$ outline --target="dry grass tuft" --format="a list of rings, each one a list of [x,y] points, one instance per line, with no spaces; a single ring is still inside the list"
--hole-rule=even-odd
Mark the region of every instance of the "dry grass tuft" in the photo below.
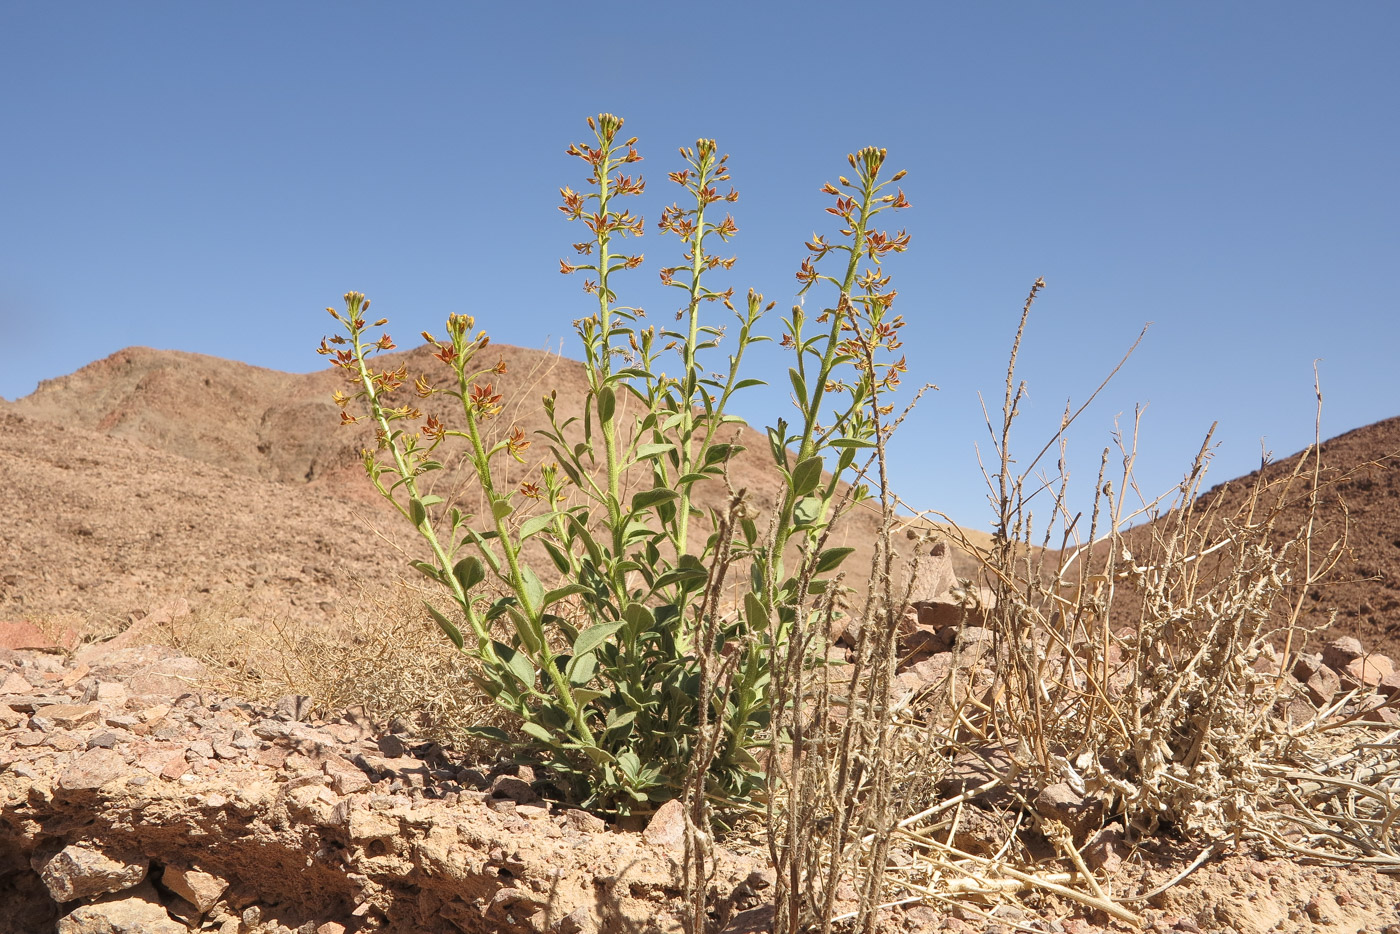
[[[505,726],[500,708],[474,682],[474,662],[451,645],[422,610],[421,594],[405,583],[389,595],[365,595],[344,610],[344,623],[334,627],[272,621],[266,624],[243,614],[235,604],[199,608],[173,632],[175,646],[212,666],[220,683],[246,697],[269,701],[288,694],[308,696],[324,712],[360,706],[372,719],[385,724],[397,719],[412,725],[415,732],[470,757],[487,748],[467,729],[472,726]]]

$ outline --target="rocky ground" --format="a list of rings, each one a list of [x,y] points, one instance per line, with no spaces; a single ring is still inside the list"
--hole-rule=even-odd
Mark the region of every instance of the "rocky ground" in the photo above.
[[[275,932],[678,931],[681,893],[679,815],[663,810],[650,825],[622,828],[546,799],[549,790],[527,767],[471,760],[417,736],[415,724],[377,720],[362,709],[327,709],[295,694],[262,705],[230,690],[227,676],[163,644],[172,605],[205,622],[232,617],[266,625],[334,627],[359,595],[392,587],[411,549],[357,472],[359,443],[334,427],[333,374],[280,374],[190,355],[132,349],[86,368],[0,410],[0,622],[0,726],[0,932]],[[1218,850],[1181,883],[1135,902],[1174,877],[1202,851],[1168,836],[1128,844],[1110,828],[1094,829],[1086,851],[1107,890],[1158,931],[1400,932],[1400,877],[1372,867],[1272,858],[1244,848]],[[1310,615],[1338,609],[1338,622],[1291,667],[1289,689],[1312,709],[1342,701],[1389,730],[1400,691],[1396,561],[1400,559],[1400,473],[1384,458],[1400,448],[1400,418],[1329,441],[1331,524],[1343,505],[1352,518],[1343,581],[1308,598]],[[972,570],[964,555],[947,551],[925,562],[921,605],[901,623],[900,699],[913,698],[957,667],[974,677],[991,637],[949,589]],[[1044,896],[901,904],[885,913],[882,930],[1097,932],[1121,926],[1075,902]],[[766,930],[772,888],[763,851],[734,839],[723,855],[715,892],[716,926],[734,932]],[[544,380],[578,396],[576,366],[506,347],[518,399],[533,398]],[[745,461],[745,483],[762,490],[762,471]],[[837,663],[857,634],[837,632]],[[1029,806],[1027,820],[1058,806],[1048,799]],[[870,530],[859,524],[852,541],[868,548]]]

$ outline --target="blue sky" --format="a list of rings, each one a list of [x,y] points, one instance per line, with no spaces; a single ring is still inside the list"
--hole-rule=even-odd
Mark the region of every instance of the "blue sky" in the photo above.
[[[991,457],[977,393],[999,408],[1007,352],[1029,284],[1046,277],[1020,359],[1029,389],[1018,450],[1029,457],[1052,435],[1067,400],[1083,401],[1148,321],[1155,322],[1141,348],[1083,418],[1069,451],[1080,507],[1118,415],[1147,404],[1138,473],[1146,491],[1177,483],[1210,423],[1219,419],[1214,482],[1254,469],[1263,446],[1282,457],[1313,438],[1313,360],[1321,359],[1324,437],[1398,414],[1395,276],[1400,269],[1400,61],[1393,48],[1400,12],[1395,4],[756,3],[718,6],[669,4],[31,3],[0,0],[0,396],[11,399],[130,344],[194,351],[297,372],[321,366],[312,349],[331,323],[322,309],[349,288],[367,292],[401,344],[453,311],[470,312],[502,342],[575,351],[570,322],[589,310],[578,279],[556,271],[579,233],[554,210],[560,185],[581,186],[581,164],[563,154],[590,114],[616,112],[639,139],[650,190],[633,205],[652,223],[674,196],[675,149],[705,135],[729,153],[739,200],[732,284],[790,305],[804,238],[828,229],[818,188],[846,169],[845,154],[869,143],[887,147],[914,208],[896,217],[914,235],[911,251],[891,261],[913,384],[938,383],[895,443],[894,485],[910,502],[980,527],[990,518],[973,444]],[[622,297],[668,309],[674,300],[655,287],[654,264],[675,261],[675,240],[651,232],[639,244],[650,261]],[[754,392],[741,409],[758,426],[781,414],[782,392]],[[785,385],[783,357],[757,356],[753,374]]]

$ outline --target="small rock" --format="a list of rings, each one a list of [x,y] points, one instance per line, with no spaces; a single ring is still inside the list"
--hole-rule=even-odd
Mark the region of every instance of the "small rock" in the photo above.
[[[1385,677],[1395,673],[1394,664],[1388,656],[1377,654],[1370,654],[1352,660],[1343,668],[1348,682],[1359,687],[1377,687]]]
[[[564,812],[564,820],[567,826],[584,833],[599,833],[605,831],[607,826],[605,821],[593,814],[577,809],[570,809]]]
[[[1121,867],[1123,858],[1127,856],[1130,850],[1126,842],[1122,825],[1115,823],[1103,828],[1091,837],[1081,853],[1090,870],[1102,871],[1109,875],[1115,874]]]
[[[211,743],[204,740],[197,740],[190,743],[186,751],[186,757],[187,761],[204,760],[210,759],[214,757],[214,751]]]
[[[76,668],[69,672],[60,679],[60,683],[65,687],[71,687],[88,675],[91,670],[90,665],[83,663]]]
[[[183,777],[190,767],[185,752],[180,752],[169,759],[159,773],[160,777],[168,781],[175,781]]]
[[[44,709],[44,716],[50,720],[58,727],[62,729],[77,729],[84,725],[98,720],[101,714],[100,708],[94,705],[57,704]]]
[[[1332,668],[1325,666],[1318,666],[1304,683],[1309,697],[1315,705],[1321,706],[1331,702],[1340,689],[1341,685],[1340,677]]]
[[[95,734],[87,740],[86,745],[87,749],[102,748],[110,749],[115,747],[121,740],[117,733],[110,731],[105,731]]]
[[[215,875],[198,870],[167,866],[162,876],[162,883],[177,895],[192,905],[202,914],[214,906],[228,888],[229,883]]]
[[[311,712],[312,700],[309,696],[297,695],[284,695],[275,702],[274,708],[277,714],[293,721],[299,722],[307,718]]]
[[[333,756],[326,759],[322,766],[323,773],[331,780],[331,786],[336,793],[342,796],[361,792],[367,790],[371,783],[364,771],[347,762],[338,756]]]
[[[1069,829],[1076,842],[1083,842],[1102,822],[1104,810],[1103,801],[1095,797],[1086,797],[1078,793],[1067,783],[1058,783],[1047,787],[1035,798],[1036,810],[1042,817],[1059,821]]]
[[[530,803],[538,801],[539,797],[529,783],[515,776],[507,775],[500,775],[493,780],[489,789],[493,798],[508,799],[519,804]]]
[[[40,877],[53,899],[60,903],[103,894],[123,891],[135,887],[145,879],[150,863],[143,857],[128,859],[115,859],[94,848],[78,844],[71,844],[43,864],[39,871]]]
[[[1323,648],[1322,659],[1323,663],[1335,670],[1345,669],[1350,662],[1365,655],[1365,650],[1357,638],[1349,636],[1334,639]]]
[[[155,706],[147,707],[139,712],[138,716],[141,721],[148,724],[153,723],[162,719],[169,714],[172,708],[169,704],[160,704]]]
[[[85,691],[83,697],[85,703],[95,702],[114,709],[121,708],[129,698],[126,688],[122,683],[114,681],[98,681]]]
[[[346,926],[338,922],[328,921],[315,928],[315,934],[345,934],[346,930]]]
[[[60,775],[58,781],[59,787],[67,791],[94,790],[124,774],[127,767],[123,756],[111,749],[98,746],[83,753],[66,769]]]
[[[9,672],[0,684],[0,695],[28,695],[34,690],[34,686],[16,672]]]
[[[669,848],[683,844],[685,828],[684,805],[679,799],[674,799],[662,805],[651,818],[642,834],[644,841],[653,846]]]

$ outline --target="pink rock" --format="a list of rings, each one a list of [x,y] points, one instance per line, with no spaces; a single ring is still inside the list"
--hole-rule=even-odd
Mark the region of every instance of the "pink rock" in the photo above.
[[[1344,669],[1350,662],[1366,654],[1359,640],[1354,637],[1344,636],[1333,640],[1325,646],[1322,655],[1322,662],[1336,670]]]
[[[1390,658],[1384,655],[1372,654],[1356,658],[1349,662],[1344,670],[1350,682],[1358,686],[1377,687],[1385,677],[1395,672],[1394,664]]]
[[[684,805],[679,799],[673,799],[660,807],[651,818],[642,834],[644,841],[653,846],[669,848],[682,845],[684,838],[685,828]]]
[[[81,790],[94,790],[124,774],[126,766],[123,756],[114,750],[98,747],[83,753],[65,770],[60,774],[58,781],[60,788],[70,791]]]
[[[1330,702],[1339,691],[1341,686],[1340,676],[1328,666],[1318,666],[1305,682],[1309,697],[1316,705],[1321,706]]]
[[[17,649],[59,650],[61,647],[41,631],[37,626],[27,621],[11,621],[9,622],[0,622],[0,648]]]
[[[10,672],[0,684],[0,695],[26,695],[34,692],[34,687],[24,678],[16,672]]]

